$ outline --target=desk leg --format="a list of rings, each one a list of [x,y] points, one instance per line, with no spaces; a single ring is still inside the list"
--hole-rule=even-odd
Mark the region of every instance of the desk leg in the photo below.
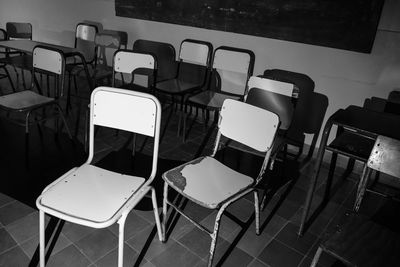
[[[312,199],[316,184],[320,169],[322,163],[326,145],[332,125],[332,121],[330,117],[326,123],[320,143],[320,144],[315,164],[313,175],[311,178],[306,198],[303,209],[298,235],[301,236],[303,235],[306,221],[308,216],[309,211],[312,201]]]

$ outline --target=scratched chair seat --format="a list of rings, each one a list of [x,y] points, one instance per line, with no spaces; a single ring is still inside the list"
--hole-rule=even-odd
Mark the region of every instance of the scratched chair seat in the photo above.
[[[172,187],[186,197],[194,202],[212,209],[219,207],[221,203],[222,203],[238,193],[248,188],[254,183],[254,179],[246,175],[240,173],[228,167],[212,157],[207,156],[196,159],[167,172],[163,174],[163,179]]]
[[[110,220],[126,202],[132,201],[130,198],[146,180],[141,177],[136,177],[122,174],[110,171],[91,165],[83,165],[82,167],[73,169],[68,173],[54,185],[49,188],[40,200],[40,203],[48,214],[52,214],[56,216],[62,211],[65,215],[71,216],[70,219],[75,218],[79,218],[89,220],[96,224],[100,224]],[[111,220],[109,224],[114,223]]]

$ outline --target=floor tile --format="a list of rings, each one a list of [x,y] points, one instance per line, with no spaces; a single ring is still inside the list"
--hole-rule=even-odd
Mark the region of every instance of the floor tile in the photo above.
[[[25,253],[31,259],[35,252],[39,253],[39,235],[37,235],[27,240],[19,245]],[[57,240],[51,253],[52,256],[68,246],[72,244],[70,240],[69,240],[62,234],[61,233],[57,239]],[[49,245],[48,243],[47,246]]]
[[[95,263],[97,267],[105,267],[118,266],[118,247],[117,247],[103,257],[101,258],[97,261]],[[139,262],[136,262],[138,253],[133,249],[127,245],[124,245],[124,258],[123,256],[124,262],[124,266],[134,266]]]
[[[274,240],[268,244],[266,248],[262,251],[258,258],[258,259],[272,267],[290,267],[297,266],[304,256],[293,249],[288,247],[279,241]]]
[[[11,202],[15,201],[15,200],[7,195],[0,192],[0,207],[1,207]]]
[[[305,255],[310,249],[317,239],[317,236],[309,232],[306,232],[303,236],[299,237],[297,233],[298,231],[298,226],[291,223],[289,223],[282,229],[276,237],[276,239],[299,252]]]
[[[177,243],[175,243],[169,247],[163,252],[150,261],[157,267],[163,267],[184,266],[193,266],[202,260],[197,256],[181,245]]]
[[[131,237],[137,233],[140,232],[146,228],[150,226],[150,223],[135,213],[134,212],[130,212],[126,220],[124,230],[125,240],[129,239]],[[118,237],[119,228],[119,224],[118,223],[114,223],[113,225],[108,228],[114,235]]]
[[[77,242],[81,239],[88,235],[96,230],[96,229],[93,228],[80,225],[69,222],[66,222],[63,227],[62,232],[71,242]]]
[[[72,267],[70,266],[79,267],[84,267],[88,266],[91,262],[73,245],[69,245],[69,246],[65,248],[59,252],[54,255],[50,257],[46,265],[46,267]]]
[[[269,267],[269,266],[262,262],[256,259],[255,259],[248,265],[246,266],[251,267]]]
[[[38,235],[39,231],[39,212],[34,212],[6,226],[7,231],[11,234],[16,241],[20,244],[36,235]],[[48,222],[48,218],[46,215],[46,223]]]
[[[0,266],[9,267],[29,266],[28,265],[30,261],[30,260],[24,253],[20,247],[17,246],[1,254],[0,255]]]
[[[260,253],[268,244],[268,243],[272,241],[273,237],[266,232],[268,231],[263,231],[259,234],[261,235],[256,235],[255,230],[255,223],[253,223],[239,241],[237,245],[237,247],[248,253],[250,255],[254,257],[257,257]]]
[[[0,222],[5,226],[6,226],[11,223],[16,221],[35,211],[34,209],[18,201],[16,201],[5,205],[0,208]]]
[[[0,229],[0,254],[7,250],[8,250],[13,247],[17,245],[17,244],[15,241],[8,232],[4,229]]]
[[[164,243],[159,240],[154,227],[149,227],[138,233],[125,242],[129,245],[136,250],[140,254],[144,255],[144,258],[150,261],[152,259],[157,256],[163,252],[169,247],[176,243],[172,238],[169,239]]]
[[[83,254],[87,256],[90,260],[94,262],[104,256],[112,250],[117,247],[118,243],[118,238],[113,235],[109,230],[105,229],[96,229],[96,230],[78,241],[75,244],[80,250]]]

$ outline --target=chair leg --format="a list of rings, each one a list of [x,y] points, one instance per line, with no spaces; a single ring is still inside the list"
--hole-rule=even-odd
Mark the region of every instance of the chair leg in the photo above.
[[[221,218],[223,213],[225,209],[225,206],[222,206],[218,212],[216,218],[213,232],[211,235],[211,239],[212,239],[211,243],[209,256],[208,263],[208,267],[211,267],[212,265],[213,260],[215,252],[217,241],[220,223]]]
[[[166,230],[167,212],[167,205],[168,189],[168,185],[165,181],[164,183],[163,198],[162,219],[161,229],[162,235],[162,242],[166,242]]]
[[[43,211],[41,210],[39,210],[39,247],[40,245],[39,252],[39,257],[40,267],[44,267],[45,265],[45,215]]]
[[[366,190],[367,185],[372,169],[371,169],[367,167],[367,164],[365,164],[362,175],[361,176],[357,190],[356,199],[353,209],[356,213],[359,209],[364,195]]]
[[[256,231],[256,235],[260,235],[260,214],[259,201],[258,194],[257,190],[254,190],[254,196],[255,214],[255,219]]]
[[[118,250],[118,267],[123,267],[123,259],[124,241],[124,229],[125,223],[128,213],[123,213],[121,217],[118,221],[119,227],[119,231]]]
[[[152,187],[149,189],[151,190],[152,200],[153,207],[155,219],[157,230],[160,242],[161,240],[162,242],[162,233],[160,221],[158,210],[158,207],[156,197],[155,189]]]
[[[314,257],[310,266],[311,267],[316,267],[316,266],[323,251],[324,250],[320,247],[322,246],[319,246],[317,251]]]
[[[57,103],[56,106],[62,119],[66,129],[68,135],[71,140],[72,138],[72,136],[69,128],[64,115],[61,108]]]

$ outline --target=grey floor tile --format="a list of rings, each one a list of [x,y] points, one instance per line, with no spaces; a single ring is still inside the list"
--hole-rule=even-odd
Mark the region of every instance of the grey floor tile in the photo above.
[[[113,235],[109,230],[105,229],[96,229],[96,230],[78,241],[74,243],[80,250],[83,254],[87,256],[90,260],[94,262],[103,257],[112,250],[117,247],[118,243],[118,238]]]
[[[24,253],[20,247],[17,246],[1,254],[0,255],[0,266],[9,267],[13,267],[28,266],[30,260]]]
[[[302,261],[303,255],[299,253],[295,250],[288,247],[279,241],[274,240],[269,243],[259,255],[258,259],[272,267],[291,267],[296,266]]]
[[[12,202],[5,205],[0,208],[0,222],[5,226],[18,220],[22,218],[35,211],[36,210],[18,201],[14,201],[16,202]]]
[[[101,258],[97,261],[95,263],[97,267],[105,267],[118,266],[118,247],[117,247],[103,257]],[[137,262],[137,257],[138,253],[133,249],[127,245],[124,245],[124,255],[123,259],[124,263],[123,262],[124,266],[136,266],[134,265],[140,262]]]
[[[69,245],[61,251],[50,257],[46,265],[48,267],[72,267],[70,266],[79,267],[85,267],[89,266],[91,262],[73,245]]]
[[[124,230],[125,240],[129,239],[131,237],[137,233],[140,232],[151,225],[150,224],[149,222],[138,215],[134,212],[132,210],[127,217],[125,224]],[[108,228],[114,235],[118,237],[119,228],[119,224],[118,223],[114,223],[113,225]]]
[[[158,267],[187,266],[193,266],[202,260],[197,256],[181,245],[177,243],[170,246],[164,251],[153,259],[151,261],[154,265]]]
[[[0,254],[13,247],[17,245],[17,244],[15,241],[8,232],[4,229],[0,229]]]

